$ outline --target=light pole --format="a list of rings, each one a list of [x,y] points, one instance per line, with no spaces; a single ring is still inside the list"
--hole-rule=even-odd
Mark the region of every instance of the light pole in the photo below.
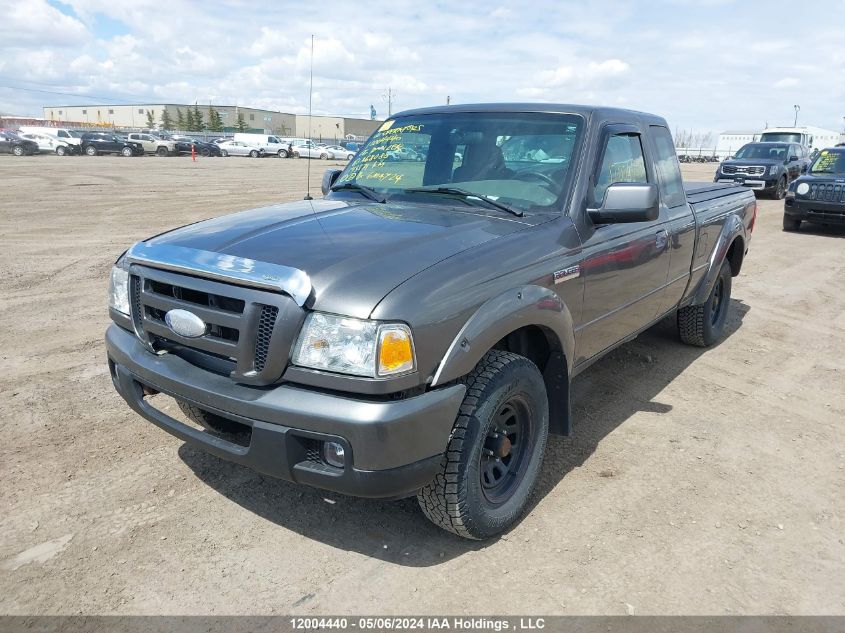
[[[794,105],[795,114],[794,123],[794,127],[797,127],[798,112],[800,111],[800,105]]]

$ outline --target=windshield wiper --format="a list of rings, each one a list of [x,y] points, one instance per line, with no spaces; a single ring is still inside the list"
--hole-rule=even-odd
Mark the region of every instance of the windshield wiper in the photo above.
[[[413,193],[418,192],[460,196],[463,198],[475,198],[484,202],[490,206],[507,212],[518,217],[523,217],[524,213],[509,206],[482,194],[472,192],[464,189],[452,187],[438,187],[434,188],[418,187],[405,189],[404,191]]]
[[[378,194],[374,189],[354,182],[347,182],[335,185],[331,187],[331,192],[345,190],[356,191],[368,198],[379,203],[384,203],[386,199]]]

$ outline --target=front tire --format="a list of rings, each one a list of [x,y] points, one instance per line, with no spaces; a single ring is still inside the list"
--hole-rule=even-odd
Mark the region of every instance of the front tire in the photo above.
[[[121,150],[121,154],[125,157],[132,157],[134,153],[132,149],[128,147],[126,147]]]
[[[168,151],[166,147],[158,147],[156,151],[156,155],[159,157],[164,157],[168,156]]]
[[[67,153],[66,147],[62,146],[58,146],[55,151],[58,156],[65,156]]]
[[[12,152],[15,156],[23,156],[25,152],[24,153],[24,148],[20,146],[17,146],[13,147]]]
[[[229,155],[229,153],[225,150],[221,150],[221,156],[224,157],[228,157]]]
[[[783,220],[783,230],[790,232],[799,231],[802,221],[801,219],[795,219],[788,216],[784,213]]]
[[[253,158],[258,158],[259,154],[259,152],[255,150],[251,150],[253,151],[250,151],[249,156]]]
[[[779,179],[777,184],[773,193],[773,199],[783,199],[785,196],[787,185],[785,176]]]
[[[96,156],[98,155],[98,151],[95,147],[91,146],[87,146],[85,150],[86,155],[91,156]]]
[[[323,160],[328,160],[329,157],[327,153],[321,153],[320,155],[320,159]]]
[[[462,381],[468,387],[436,478],[418,493],[417,498],[425,516],[438,526],[459,536],[471,539],[485,539],[505,531],[522,516],[537,479],[544,454],[548,433],[548,400],[542,375],[536,365],[526,358],[510,352],[491,349]]]
[[[730,304],[732,281],[732,273],[729,262],[724,261],[721,267],[716,281],[707,299],[703,304],[690,306],[682,308],[677,312],[677,321],[680,338],[684,343],[701,347],[708,347],[720,340],[723,336]]]
[[[281,158],[287,158],[288,156],[288,154],[286,150],[279,150],[277,153],[278,157]]]

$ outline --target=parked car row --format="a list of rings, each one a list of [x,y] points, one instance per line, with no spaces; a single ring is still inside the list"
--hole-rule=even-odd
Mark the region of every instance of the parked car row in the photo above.
[[[195,153],[205,157],[247,156],[255,158],[273,155],[283,158],[309,158],[341,160],[350,161],[355,155],[358,146],[350,142],[346,146],[338,145],[318,144],[307,138],[282,138],[272,135],[237,133],[233,139],[224,138],[208,141],[185,135],[173,135],[162,132],[132,132],[125,136],[110,132],[87,132],[45,127],[21,127],[20,130],[0,130],[0,152],[18,155],[31,155],[39,153],[55,153],[62,156],[80,154],[95,156],[102,154],[116,154],[126,156],[154,155],[159,156],[175,156]]]

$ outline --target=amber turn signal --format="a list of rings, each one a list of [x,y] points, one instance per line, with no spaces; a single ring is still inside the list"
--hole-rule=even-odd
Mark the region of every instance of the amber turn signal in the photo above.
[[[378,356],[378,376],[393,375],[412,371],[415,367],[414,349],[410,330],[407,326],[399,324],[383,325],[379,331]]]

